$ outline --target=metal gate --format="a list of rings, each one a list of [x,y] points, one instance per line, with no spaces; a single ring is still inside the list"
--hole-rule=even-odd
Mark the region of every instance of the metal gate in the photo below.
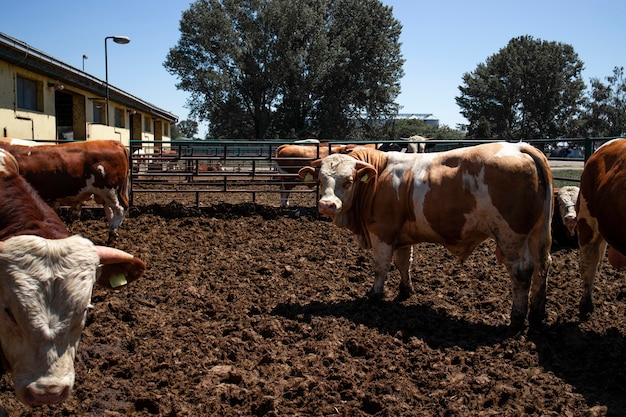
[[[305,185],[297,180],[297,174],[279,174],[276,165],[276,148],[286,142],[254,141],[174,141],[170,142],[150,141],[131,141],[130,149],[131,183],[131,206],[137,193],[191,193],[195,195],[195,205],[199,206],[203,195],[214,193],[248,193],[252,202],[256,202],[256,195],[264,193],[280,193],[282,181],[289,181],[298,185]],[[298,193],[316,193],[316,188],[299,187],[289,192]]]

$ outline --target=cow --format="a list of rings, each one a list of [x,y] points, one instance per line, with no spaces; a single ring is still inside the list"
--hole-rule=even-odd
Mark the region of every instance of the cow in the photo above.
[[[418,135],[414,135],[407,138],[400,138],[398,142],[385,142],[378,145],[377,148],[378,149],[385,152],[394,151],[410,153],[423,153],[431,150],[434,148],[434,144],[424,142],[432,139],[426,138]]]
[[[315,139],[300,140],[293,144],[284,144],[279,146],[276,150],[274,156],[281,183],[281,200],[280,205],[283,209],[289,206],[289,193],[299,182],[297,175],[299,170],[315,159],[322,158],[333,153],[348,153],[355,149],[376,147],[372,144],[359,145],[351,144],[330,144],[327,142],[320,142]]]
[[[432,144],[428,144],[425,142],[431,139],[417,135],[413,135],[407,139],[408,142],[406,152],[409,153],[424,153],[431,150],[435,146]]]
[[[577,219],[575,207],[579,192],[579,187],[575,186],[566,186],[554,189],[554,210],[552,226],[553,244],[563,247],[578,247],[578,242],[576,232],[576,225]]]
[[[94,245],[90,240],[77,235],[72,236],[56,213],[18,172],[18,163],[10,153],[0,148],[0,308],[0,357],[5,370],[12,375],[16,394],[19,400],[30,406],[58,403],[68,398],[74,383],[74,359],[90,302],[94,284],[111,289],[137,280],[146,269],[145,263],[127,252],[114,248]]]
[[[624,209],[626,202],[626,139],[620,138],[605,143],[588,159],[581,174],[580,191],[576,205],[579,254],[579,269],[583,284],[581,300],[579,306],[579,317],[581,321],[588,320],[594,309],[592,296],[595,278],[608,247],[608,261],[613,267],[620,268],[626,266],[626,213]]]
[[[551,224],[553,205],[552,175],[544,155],[534,147],[523,143],[492,143],[438,153],[412,154],[371,150],[354,151],[348,155],[335,154],[316,161],[300,170],[299,175],[304,181],[320,181],[319,213],[330,217],[336,226],[351,229],[362,249],[372,249],[375,272],[375,281],[369,295],[375,299],[383,298],[385,281],[392,259],[401,275],[399,299],[404,299],[414,292],[409,273],[412,256],[412,245],[422,242],[439,243],[463,261],[488,237],[495,238],[497,259],[504,263],[511,277],[513,301],[510,323],[512,329],[519,330],[524,326],[530,300],[529,323],[534,324],[541,322],[545,315],[546,281],[550,264]]]
[[[103,140],[65,143],[54,145],[25,146],[23,142],[15,144],[14,140],[1,140],[0,148],[9,151],[18,161],[21,175],[36,189],[45,201],[57,208],[61,205],[69,205],[74,215],[78,215],[83,202],[94,196],[96,201],[102,204],[109,224],[108,244],[113,245],[118,236],[118,230],[122,223],[129,206],[128,197],[130,176],[128,150],[117,140]]]

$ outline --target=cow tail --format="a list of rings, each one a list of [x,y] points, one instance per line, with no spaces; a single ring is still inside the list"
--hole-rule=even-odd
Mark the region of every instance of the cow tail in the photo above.
[[[544,202],[544,215],[543,240],[551,243],[552,235],[551,227],[552,223],[553,209],[554,202],[552,173],[546,157],[538,149],[531,146],[530,149],[524,150],[533,160],[537,169],[539,180],[542,184],[545,191]]]
[[[120,203],[124,209],[124,210],[128,210],[129,206],[130,177],[131,173],[130,168],[130,153],[128,147],[122,146],[124,151],[125,167],[125,175],[120,187],[119,196]]]

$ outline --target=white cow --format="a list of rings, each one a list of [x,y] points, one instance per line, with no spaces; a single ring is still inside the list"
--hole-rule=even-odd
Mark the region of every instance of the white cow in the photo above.
[[[563,245],[577,246],[576,230],[577,218],[576,205],[580,188],[576,186],[565,186],[554,190],[554,196],[555,200],[554,205],[555,212],[553,218],[553,236],[556,243]]]
[[[93,287],[96,282],[107,288],[116,288],[140,277],[147,266],[140,260],[121,250],[96,245],[81,236],[71,236],[58,216],[17,172],[17,161],[6,151],[0,149],[0,306],[2,310],[0,321],[0,353],[5,369],[11,373],[18,399],[28,405],[36,406],[61,402],[69,396],[74,383],[74,359],[90,302]]]

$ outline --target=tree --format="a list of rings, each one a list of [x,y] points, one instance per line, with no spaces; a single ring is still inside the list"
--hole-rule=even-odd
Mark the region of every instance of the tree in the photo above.
[[[434,126],[427,124],[424,120],[416,119],[406,119],[402,120],[396,120],[394,124],[394,133],[391,139],[407,138],[416,135],[432,139],[445,140],[461,140],[465,138],[465,132],[452,129],[446,125]]]
[[[399,79],[403,76],[399,39],[401,25],[393,17],[391,9],[377,0],[197,0],[183,13],[180,23],[181,36],[177,45],[169,51],[164,66],[179,78],[178,88],[191,92],[188,104],[192,116],[200,120],[208,120],[212,128],[212,136],[265,138],[268,134],[278,136],[315,136],[329,138],[348,135],[358,119],[367,121],[391,116],[398,110],[394,101],[399,93]]]
[[[399,81],[403,74],[402,66],[404,62],[401,56],[399,38],[401,31],[401,24],[393,18],[392,9],[383,5],[377,0],[337,0],[330,2],[330,19],[328,23],[329,61],[332,65],[320,76],[321,83],[318,94],[319,103],[314,112],[321,138],[348,137],[356,125],[367,126],[378,125],[381,119],[388,119],[396,115],[399,107],[394,101],[400,91]]]
[[[615,67],[613,71],[613,76],[606,76],[607,84],[602,83],[598,78],[591,78],[591,89],[589,95],[589,99],[583,123],[583,131],[582,135],[587,136],[606,137],[623,135],[626,129],[626,80],[624,80],[624,67]]]
[[[458,88],[462,94],[455,99],[461,109],[461,113],[469,122],[468,137],[475,138],[521,139],[534,138],[550,138],[566,136],[574,131],[573,121],[580,115],[585,86],[582,77],[583,63],[570,45],[533,39],[530,35],[511,39],[508,45],[497,53],[487,58],[486,62],[479,64],[474,72],[463,74],[463,85]]]
[[[198,134],[198,122],[191,120],[182,120],[176,124],[176,128],[177,128],[180,135],[184,138],[194,138],[194,136]]]

